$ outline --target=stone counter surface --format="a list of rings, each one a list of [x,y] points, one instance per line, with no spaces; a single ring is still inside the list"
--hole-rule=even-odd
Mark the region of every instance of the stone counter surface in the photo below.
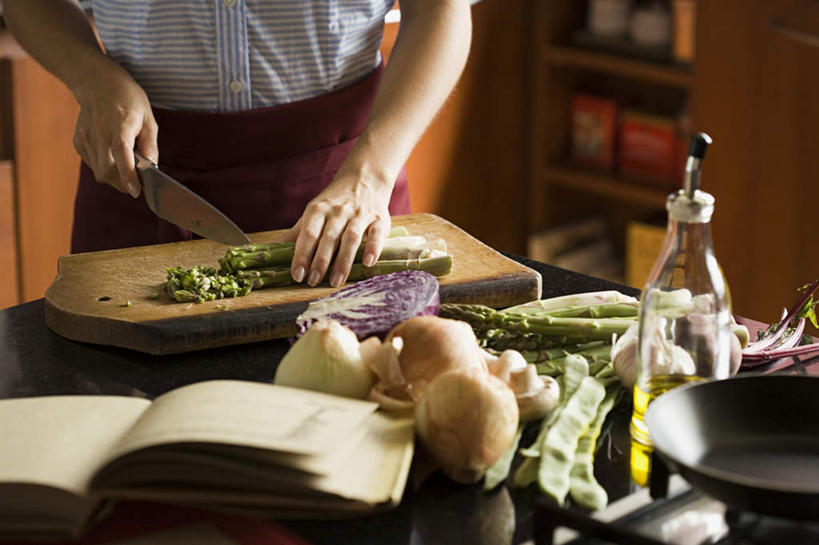
[[[272,381],[277,364],[290,346],[287,340],[263,342],[168,356],[152,356],[132,351],[69,341],[51,332],[45,324],[43,299],[0,311],[0,398],[63,394],[105,394],[153,397],[187,384],[212,379],[234,379],[267,382]],[[286,521],[282,524],[313,544],[349,544],[420,545],[481,543],[485,545],[523,543],[531,538],[533,510],[531,494],[502,487],[491,494],[484,494],[479,485],[469,486],[458,485],[425,467],[423,454],[418,452],[402,504],[393,511],[345,521]],[[544,298],[578,292],[614,289],[636,295],[638,291],[609,282],[520,258],[514,258],[542,273]],[[614,433],[603,451],[611,455],[598,456],[597,475],[613,499],[628,493],[628,438],[626,433]],[[614,428],[621,432],[627,429],[628,413],[615,411],[612,418]]]

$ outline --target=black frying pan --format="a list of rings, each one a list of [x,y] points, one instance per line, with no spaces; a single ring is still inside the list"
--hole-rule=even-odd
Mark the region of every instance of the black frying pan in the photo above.
[[[645,419],[656,450],[672,471],[678,472],[694,486],[729,505],[759,513],[803,520],[819,520],[819,377],[795,376],[749,375],[723,380],[691,384],[665,393],[649,405]]]

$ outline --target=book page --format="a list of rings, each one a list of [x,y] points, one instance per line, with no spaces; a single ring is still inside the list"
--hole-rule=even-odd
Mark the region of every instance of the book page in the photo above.
[[[31,483],[55,487],[80,495],[84,495],[92,476],[117,444],[150,404],[146,399],[115,396],[48,396],[42,397],[0,400],[0,435],[2,442],[0,449],[0,483]]]
[[[132,429],[113,454],[112,458],[150,446],[179,443],[211,443],[260,448],[283,452],[312,455],[321,455],[332,451],[358,428],[378,406],[372,402],[344,398],[305,390],[254,382],[219,380],[197,383],[174,390],[157,398]]]
[[[400,501],[405,487],[414,451],[414,419],[410,417],[400,417],[378,412],[372,421],[367,433],[359,444],[348,452],[345,458],[330,475],[313,480],[311,487],[326,492],[333,493],[345,498],[370,504],[389,503],[394,505]]]

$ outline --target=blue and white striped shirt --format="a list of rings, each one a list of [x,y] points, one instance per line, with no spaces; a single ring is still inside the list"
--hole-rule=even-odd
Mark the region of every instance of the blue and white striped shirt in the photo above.
[[[277,105],[320,95],[348,85],[370,72],[381,60],[379,50],[383,32],[384,18],[395,0],[93,0],[92,5],[96,26],[108,55],[127,69],[145,90],[154,105],[167,108],[203,111],[233,111]]]

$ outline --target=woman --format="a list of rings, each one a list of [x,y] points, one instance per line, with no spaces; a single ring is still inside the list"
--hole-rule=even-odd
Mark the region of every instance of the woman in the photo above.
[[[75,208],[71,249],[76,252],[190,239],[190,234],[153,216],[142,199],[132,151],[137,150],[220,209],[247,232],[289,227],[285,240],[296,240],[291,272],[295,281],[316,285],[328,274],[332,287],[345,282],[358,246],[365,240],[364,264],[372,264],[379,256],[393,214],[410,212],[403,163],[460,76],[469,48],[471,26],[468,0],[402,0],[402,22],[389,64],[383,68],[378,50],[389,0],[325,1],[261,0],[93,0],[95,21],[105,52],[101,50],[92,28],[76,0],[4,0],[5,19],[21,45],[71,89],[81,108],[73,142],[83,161]]]

